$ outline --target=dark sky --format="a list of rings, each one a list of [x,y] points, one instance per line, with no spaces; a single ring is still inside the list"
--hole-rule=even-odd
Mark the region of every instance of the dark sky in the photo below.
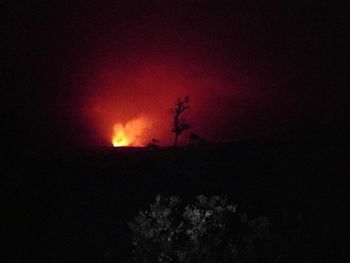
[[[346,21],[345,7],[333,1],[107,1],[34,1],[5,3],[3,28],[5,51],[2,55],[2,62],[5,84],[3,108],[3,120],[13,143],[29,147],[54,147],[58,145],[81,146],[98,146],[109,145],[114,124],[144,117],[152,120],[152,127],[146,136],[159,138],[165,144],[171,141],[169,109],[178,96],[190,95],[191,101],[191,111],[188,117],[194,130],[211,141],[225,141],[257,137],[309,123],[324,126],[343,123],[346,119],[346,72],[348,57],[345,49]]]

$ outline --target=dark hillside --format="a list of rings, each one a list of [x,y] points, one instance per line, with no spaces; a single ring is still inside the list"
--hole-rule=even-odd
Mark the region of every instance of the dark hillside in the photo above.
[[[151,202],[156,194],[180,196],[184,200],[192,198],[198,194],[213,195],[217,194],[226,196],[245,210],[252,216],[263,215],[271,218],[274,231],[285,238],[295,232],[295,222],[304,221],[313,227],[308,227],[309,240],[305,241],[308,247],[307,251],[316,257],[331,258],[347,251],[346,243],[339,243],[347,227],[346,223],[349,204],[349,146],[344,138],[332,137],[327,133],[311,137],[304,131],[305,141],[300,134],[286,136],[278,135],[273,138],[259,141],[245,141],[229,144],[217,144],[197,145],[179,148],[163,148],[153,151],[142,148],[101,148],[82,152],[76,151],[41,154],[23,155],[16,160],[9,161],[2,167],[5,171],[4,200],[6,205],[5,214],[5,238],[2,242],[2,257],[11,261],[28,262],[99,262],[105,253],[110,254],[112,258],[130,254],[130,234],[125,223]]]

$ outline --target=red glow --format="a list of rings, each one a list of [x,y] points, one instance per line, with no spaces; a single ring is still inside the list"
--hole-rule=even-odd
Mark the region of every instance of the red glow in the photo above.
[[[228,104],[225,98],[231,98],[237,94],[238,88],[234,89],[227,82],[221,72],[214,68],[210,68],[204,59],[195,59],[191,56],[188,60],[177,57],[161,56],[141,59],[123,58],[116,63],[103,63],[103,67],[98,69],[89,91],[85,98],[84,108],[90,123],[97,135],[103,139],[105,145],[110,145],[112,139],[115,146],[140,146],[149,143],[153,137],[159,139],[162,145],[172,144],[173,138],[171,131],[171,116],[168,110],[173,106],[176,99],[189,94],[191,108],[188,118],[194,131],[206,138],[213,141],[223,138],[222,128],[224,119],[225,108]],[[180,140],[180,144],[188,142],[188,135],[184,134]],[[143,120],[141,126],[135,125],[135,120],[140,120],[141,115]]]
[[[119,50],[109,52],[100,57],[92,57],[90,64],[89,75],[82,96],[82,106],[84,110],[84,117],[88,122],[95,144],[111,145],[112,138],[115,134],[113,127],[118,123],[125,125],[131,120],[144,116],[152,122],[151,126],[137,136],[143,145],[151,142],[152,138],[158,139],[161,145],[171,145],[173,141],[173,135],[171,131],[171,115],[168,111],[174,104],[178,97],[190,96],[190,109],[188,120],[191,124],[191,130],[179,137],[179,144],[187,144],[189,132],[193,131],[211,142],[230,140],[237,126],[232,124],[243,109],[242,104],[247,103],[251,105],[252,94],[258,94],[250,87],[251,78],[239,72],[238,67],[223,57],[218,58],[216,54],[210,54],[206,48],[185,47],[181,44],[176,44],[160,41],[159,47],[140,47],[128,48],[124,46]]]

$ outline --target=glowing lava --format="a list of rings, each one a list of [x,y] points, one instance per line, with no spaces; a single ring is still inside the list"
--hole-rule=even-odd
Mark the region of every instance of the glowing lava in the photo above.
[[[112,143],[114,147],[121,147],[130,145],[130,141],[127,137],[124,130],[126,129],[120,124],[116,124],[114,127],[114,134],[112,138]]]
[[[113,126],[113,130],[114,132],[112,138],[112,146],[117,147],[134,146],[139,147],[145,146],[145,143],[147,139],[147,131],[150,126],[150,122],[147,118],[143,117],[139,117],[128,121],[124,126],[122,123],[118,123]]]

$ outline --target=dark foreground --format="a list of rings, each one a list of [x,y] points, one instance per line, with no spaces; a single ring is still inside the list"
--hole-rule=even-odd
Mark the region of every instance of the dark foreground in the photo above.
[[[95,149],[86,151],[31,153],[18,155],[2,165],[2,189],[4,207],[1,212],[3,232],[0,243],[0,262],[129,262],[131,237],[126,222],[153,201],[156,194],[180,196],[184,200],[188,200],[199,194],[225,196],[245,210],[250,217],[267,216],[272,222],[271,231],[274,237],[273,248],[282,259],[275,258],[275,262],[335,262],[338,258],[347,257],[350,249],[346,233],[349,229],[349,160],[348,143],[330,136],[325,139],[289,139],[241,142],[232,144],[200,145],[175,149],[161,149],[154,151],[143,149]]]

